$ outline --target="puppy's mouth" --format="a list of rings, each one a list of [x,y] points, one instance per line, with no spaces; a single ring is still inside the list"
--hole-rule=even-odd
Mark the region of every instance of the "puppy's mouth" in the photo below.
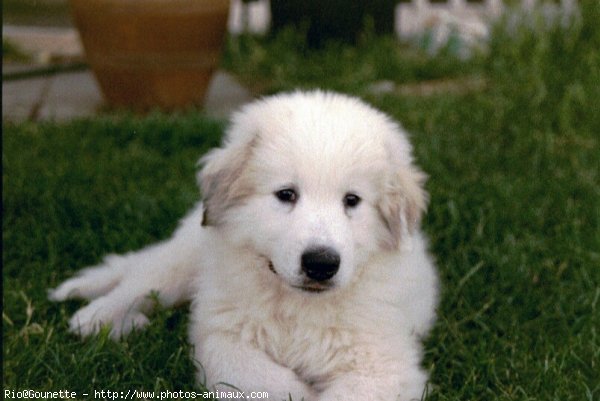
[[[300,290],[305,292],[316,293],[320,293],[325,292],[332,289],[334,285],[330,282],[318,282],[311,280],[306,280],[302,285],[292,286],[292,287]]]

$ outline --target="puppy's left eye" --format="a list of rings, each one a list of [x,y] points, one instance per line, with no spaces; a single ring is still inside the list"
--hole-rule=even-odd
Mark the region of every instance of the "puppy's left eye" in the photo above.
[[[292,204],[296,202],[298,196],[296,191],[292,188],[285,188],[275,192],[275,195],[281,202],[286,203],[292,203]]]
[[[352,193],[349,193],[344,196],[343,202],[345,207],[348,208],[353,208],[357,206],[361,202],[361,198],[357,195]]]

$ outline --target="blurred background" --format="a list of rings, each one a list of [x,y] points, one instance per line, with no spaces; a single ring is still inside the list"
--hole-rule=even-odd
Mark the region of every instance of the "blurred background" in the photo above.
[[[368,2],[353,0],[306,1],[298,0],[191,0],[172,3],[150,0],[142,3],[141,10],[130,10],[132,2],[108,0],[79,1],[57,0],[4,0],[3,5],[3,118],[16,119],[46,117],[66,118],[94,113],[103,107],[110,107],[146,110],[156,107],[171,110],[194,105],[224,117],[234,108],[266,88],[265,75],[253,70],[252,64],[244,71],[243,66],[250,60],[242,60],[268,41],[284,46],[287,51],[272,49],[282,55],[299,48],[319,51],[334,43],[356,46],[364,45],[370,37],[396,37],[398,46],[404,46],[408,58],[420,51],[432,57],[442,52],[463,60],[484,51],[492,24],[509,10],[540,10],[547,15],[570,14],[574,8],[574,0],[549,1],[453,0],[380,0]],[[370,85],[376,89],[390,89],[393,83],[388,79],[375,79]],[[177,20],[174,14],[186,14],[187,23]],[[131,12],[133,17],[122,16],[127,12]]]

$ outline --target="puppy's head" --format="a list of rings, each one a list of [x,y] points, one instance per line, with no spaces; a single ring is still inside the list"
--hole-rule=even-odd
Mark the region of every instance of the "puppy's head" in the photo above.
[[[251,104],[235,115],[222,147],[207,154],[201,161],[203,167],[198,176],[204,198],[204,225],[214,227],[223,233],[223,240],[251,251],[265,260],[265,266],[287,285],[308,292],[322,292],[347,285],[358,278],[371,257],[380,252],[401,252],[410,239],[411,231],[417,228],[427,198],[423,186],[425,175],[413,165],[410,145],[400,127],[384,115],[358,100],[341,95],[319,92],[297,93],[269,97]]]

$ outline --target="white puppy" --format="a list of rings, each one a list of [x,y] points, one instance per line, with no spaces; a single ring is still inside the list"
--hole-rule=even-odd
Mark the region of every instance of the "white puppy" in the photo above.
[[[200,159],[203,167],[198,176],[203,198],[169,240],[134,253],[107,257],[101,265],[89,268],[49,293],[52,300],[82,298],[91,301],[70,319],[71,330],[82,335],[94,334],[104,325],[112,325],[111,335],[116,338],[146,324],[154,301],[147,297],[153,291],[164,306],[192,300],[189,337],[199,366],[198,378],[212,388],[226,390],[224,382],[246,392],[267,391],[271,400],[317,400],[328,401],[403,400],[422,399],[427,376],[421,367],[421,340],[434,321],[437,298],[437,277],[418,223],[426,205],[423,174],[413,163],[410,145],[403,130],[389,118],[359,100],[339,94],[316,92],[277,95],[249,104],[234,116],[222,146]]]

